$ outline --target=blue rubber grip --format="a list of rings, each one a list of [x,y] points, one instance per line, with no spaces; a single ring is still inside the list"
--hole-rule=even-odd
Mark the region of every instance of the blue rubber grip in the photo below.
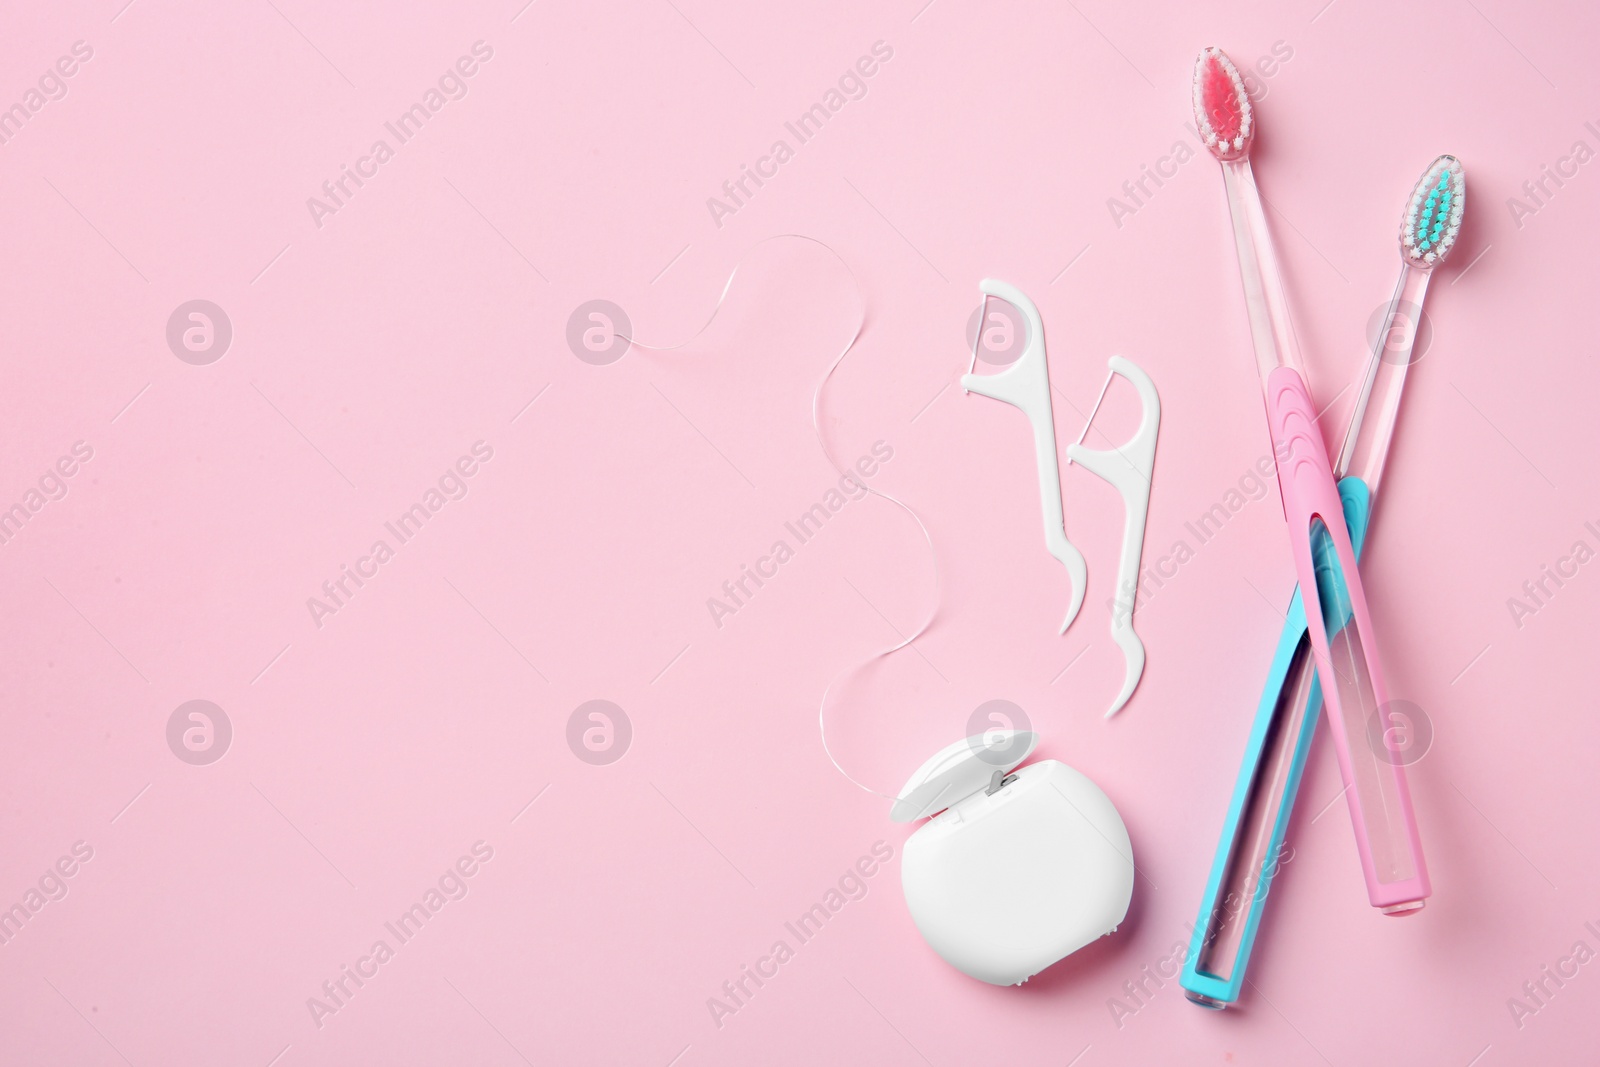
[[[1241,940],[1230,976],[1224,978],[1197,970],[1197,963],[1212,917],[1230,903],[1217,900],[1249,796],[1296,649],[1306,637],[1308,626],[1298,586],[1293,596],[1257,710],[1180,979],[1183,988],[1220,1004],[1232,1004],[1238,999],[1283,842],[1321,708],[1321,690],[1313,680],[1299,734],[1294,743],[1287,783],[1273,826],[1260,880],[1247,905]],[[1361,556],[1373,499],[1365,483],[1357,477],[1345,477],[1338,485],[1345,521],[1357,559]],[[1328,604],[1333,613],[1348,615],[1348,600],[1341,605]],[[1334,579],[1342,578],[1335,556],[1332,562]],[[1319,551],[1318,566],[1322,570],[1323,558]],[[1332,554],[1331,540],[1324,546]]]

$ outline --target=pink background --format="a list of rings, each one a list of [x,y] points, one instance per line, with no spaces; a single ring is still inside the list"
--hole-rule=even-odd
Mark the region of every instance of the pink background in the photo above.
[[[80,40],[94,53],[0,148],[6,227],[0,509],[19,503],[79,440],[94,453],[0,550],[7,738],[0,760],[0,907],[64,885],[0,950],[0,1059],[8,1064],[859,1063],[1535,1063],[1592,1059],[1600,965],[1586,965],[1534,1014],[1516,1019],[1507,1002],[1600,928],[1592,660],[1600,600],[1600,563],[1589,562],[1519,627],[1506,602],[1600,524],[1594,445],[1596,164],[1531,202],[1521,190],[1600,127],[1591,7],[1508,3],[1163,5],[566,3],[319,6],[299,0],[96,2],[13,7],[0,40],[0,105],[18,101]],[[1123,989],[1187,938],[1293,574],[1275,500],[1249,501],[1139,612],[1150,667],[1119,719],[1100,720],[1123,674],[1105,623],[1122,516],[1114,490],[1075,467],[1064,474],[1070,535],[1091,560],[1084,617],[1059,638],[1067,580],[1042,550],[1026,421],[1013,409],[953,389],[980,277],[998,275],[1031,293],[1046,317],[1062,442],[1074,440],[1114,352],[1149,370],[1165,405],[1145,561],[1161,556],[1268,451],[1218,176],[1202,156],[1117,221],[1106,202],[1185,140],[1191,62],[1211,42],[1245,63],[1288,50],[1260,85],[1257,173],[1268,196],[1317,397],[1331,400],[1365,359],[1364,325],[1394,285],[1397,214],[1412,181],[1438,152],[1459,154],[1469,171],[1468,226],[1430,300],[1434,345],[1415,368],[1365,567],[1395,692],[1426,709],[1436,738],[1410,777],[1437,892],[1421,917],[1395,923],[1367,907],[1331,751],[1319,738],[1241,1009],[1220,1016],[1189,1007],[1172,979],[1137,1003]],[[825,432],[841,459],[893,448],[873,484],[912,503],[931,527],[944,589],[938,623],[915,647],[850,680],[832,717],[840,760],[871,787],[890,792],[989,698],[1019,703],[1054,756],[1097,779],[1126,817],[1142,875],[1124,928],[1017,990],[985,987],[940,963],[911,926],[897,882],[905,829],[831,767],[817,739],[817,701],[827,681],[915,627],[935,598],[930,560],[913,524],[881,500],[851,503],[719,629],[705,605],[831,485],[809,423],[814,385],[854,326],[858,294],[837,261],[785,231],[827,241],[859,278],[867,329],[824,398]],[[716,224],[705,203],[881,40],[893,57],[741,210]],[[493,458],[335,614],[315,623],[306,604],[481,440]],[[306,206],[479,40],[493,51],[465,87],[319,228]],[[307,1006],[481,840],[494,856],[320,1028]],[[647,342],[689,337],[740,260],[746,264],[714,325],[685,349],[591,366],[566,346],[567,319],[585,300],[614,300]],[[192,298],[221,305],[235,335],[220,361],[191,366],[167,347],[167,318]],[[593,767],[568,749],[567,718],[592,698],[622,706],[634,733],[621,761]],[[195,698],[224,708],[234,735],[222,760],[194,767],[168,749],[168,717]],[[896,853],[809,944],[784,931],[881,839]],[[706,1003],[782,937],[796,955],[720,1027]],[[1116,439],[1136,415],[1124,384],[1095,425]],[[44,874],[79,841],[93,855],[60,884]],[[1337,440],[1349,393],[1324,421]]]

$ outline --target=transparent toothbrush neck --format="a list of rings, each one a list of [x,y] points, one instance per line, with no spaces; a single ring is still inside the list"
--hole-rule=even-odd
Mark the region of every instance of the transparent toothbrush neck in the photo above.
[[[1241,159],[1221,162],[1233,225],[1253,344],[1263,387],[1273,371],[1286,366],[1305,378],[1305,372],[1265,211],[1247,156]]]
[[[1427,329],[1421,307],[1432,271],[1406,263],[1376,336],[1372,339],[1372,352],[1334,470],[1335,477],[1358,476],[1372,493],[1376,493],[1396,426],[1401,396],[1409,366],[1424,353],[1416,350],[1419,339],[1425,340]]]

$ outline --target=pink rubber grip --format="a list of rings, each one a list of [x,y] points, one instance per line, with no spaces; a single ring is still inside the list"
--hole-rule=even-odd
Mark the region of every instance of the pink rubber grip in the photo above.
[[[1393,752],[1370,741],[1369,720],[1387,711],[1389,697],[1359,572],[1345,522],[1343,508],[1305,384],[1296,370],[1280,366],[1268,376],[1266,404],[1275,450],[1280,489],[1315,662],[1372,905],[1396,914],[1415,909],[1431,893],[1404,768]],[[1335,635],[1345,670],[1337,670],[1324,615],[1312,543],[1313,522],[1320,519],[1339,558],[1352,618]]]

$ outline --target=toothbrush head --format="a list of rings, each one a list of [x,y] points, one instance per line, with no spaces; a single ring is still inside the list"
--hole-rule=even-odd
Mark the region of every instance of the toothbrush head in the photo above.
[[[1210,151],[1221,161],[1244,158],[1248,153],[1253,133],[1253,109],[1239,71],[1221,49],[1210,47],[1202,50],[1196,62],[1193,85],[1193,103],[1198,132]]]
[[[1438,265],[1451,251],[1457,239],[1465,205],[1465,175],[1461,163],[1453,156],[1441,155],[1428,168],[1414,187],[1405,209],[1400,232],[1400,252],[1410,266],[1426,270]]]

